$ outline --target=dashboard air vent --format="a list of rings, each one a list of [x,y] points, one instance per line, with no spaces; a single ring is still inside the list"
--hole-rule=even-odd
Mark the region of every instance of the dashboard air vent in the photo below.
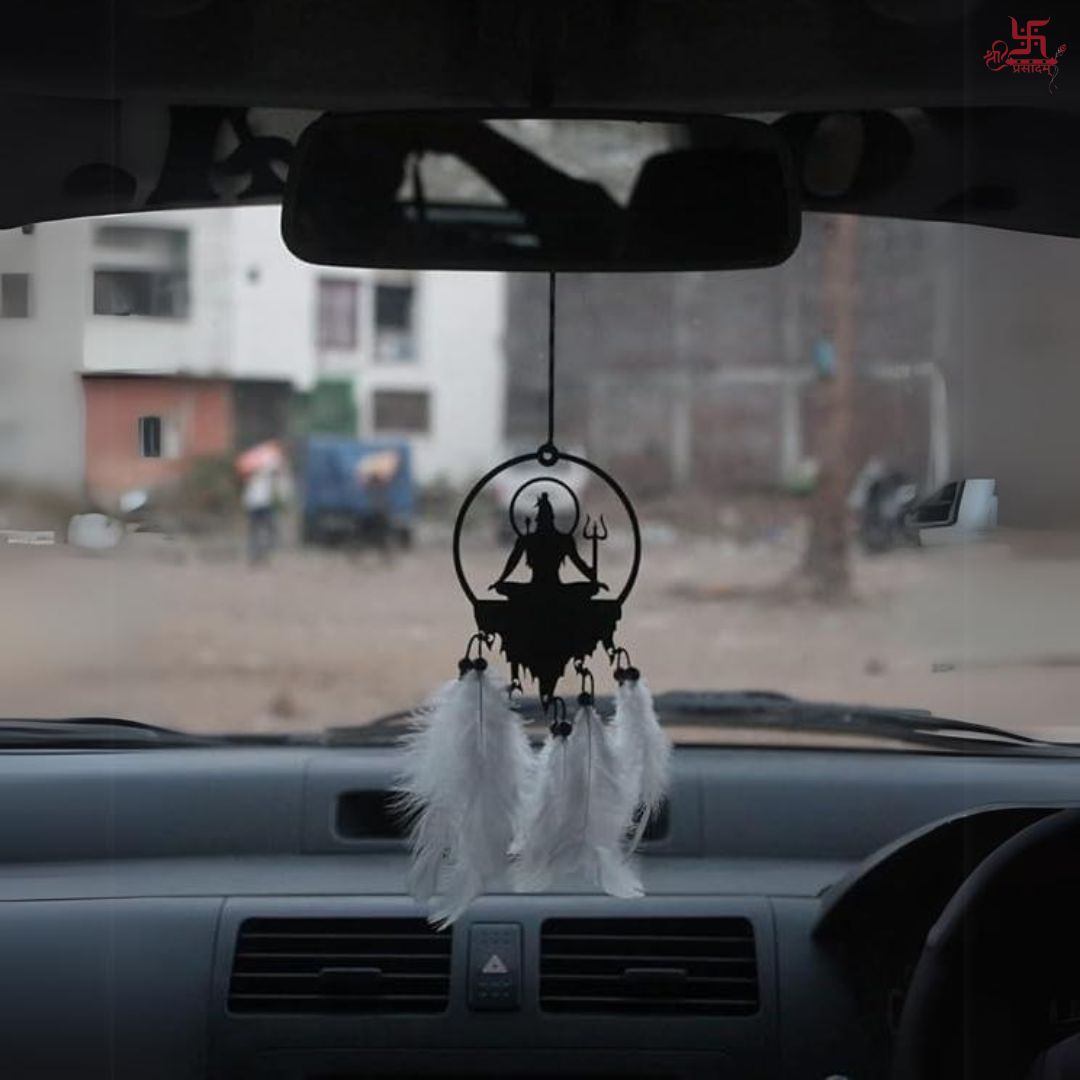
[[[554,919],[545,921],[542,928],[540,1004],[546,1012],[606,1014],[617,1013],[744,1016],[755,1014],[760,1006],[753,925],[746,918],[717,918]]]
[[[271,1014],[388,1013],[429,1013],[445,1011],[448,1002],[451,958],[451,933],[434,931],[422,918],[256,918],[245,920],[239,929],[227,1002],[230,1012]]]
[[[400,810],[396,808],[397,797],[394,792],[382,790],[345,791],[338,796],[335,822],[337,835],[348,840],[401,840],[407,835],[407,824]]]

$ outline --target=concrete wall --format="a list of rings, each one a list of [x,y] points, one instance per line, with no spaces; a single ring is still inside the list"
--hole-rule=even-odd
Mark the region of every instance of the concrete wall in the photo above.
[[[89,303],[85,283],[89,273],[87,257],[88,227],[83,221],[40,224],[30,236],[18,230],[0,231],[0,272],[31,273],[31,313],[28,319],[0,318],[0,480],[14,480],[72,497],[81,494],[83,479],[83,421],[82,392],[78,375],[82,346],[82,329]]]
[[[982,229],[953,230],[951,301],[955,314],[948,349],[953,450],[958,474],[996,477],[999,489],[999,520],[1006,525],[1057,527],[1080,525],[1080,321],[1077,317],[1077,283],[1080,279],[1080,241],[1062,238],[1040,237]]]
[[[641,493],[684,487],[717,493],[776,488],[816,448],[815,349],[825,325],[822,297],[824,218],[806,217],[802,245],[781,268],[740,272],[560,276],[558,290],[557,434],[565,444],[585,442],[592,455],[633,478]],[[954,315],[941,301],[950,271],[938,225],[868,220],[859,222],[855,303],[857,328],[855,358],[859,379],[853,469],[877,455],[924,480],[943,465],[935,446],[947,435],[942,417],[932,409],[936,367],[944,357],[943,320]],[[509,280],[507,430],[527,445],[541,442],[546,424],[547,280],[541,275],[514,275]]]

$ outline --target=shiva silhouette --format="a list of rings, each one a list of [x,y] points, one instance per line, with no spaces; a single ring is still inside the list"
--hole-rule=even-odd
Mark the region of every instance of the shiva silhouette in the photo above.
[[[500,576],[489,588],[509,598],[536,591],[557,588],[592,597],[600,590],[606,591],[608,586],[598,580],[594,546],[594,565],[590,566],[579,554],[572,532],[563,532],[558,529],[552,504],[547,493],[541,493],[536,501],[535,530],[530,519],[525,518],[525,532],[520,534]],[[560,580],[560,567],[568,559],[587,580],[583,582],[565,583]],[[532,575],[529,583],[513,583],[507,581],[524,557]]]
[[[556,685],[570,660],[584,660],[601,643],[608,652],[613,646],[613,634],[621,612],[620,600],[596,598],[598,593],[608,588],[598,577],[598,547],[609,535],[602,521],[591,523],[588,518],[581,535],[592,544],[592,566],[580,554],[573,536],[576,526],[560,531],[549,494],[541,493],[535,503],[535,519],[525,518],[523,530],[518,530],[511,503],[511,518],[518,536],[499,578],[489,588],[504,599],[473,601],[478,627],[484,633],[498,634],[511,668],[512,681],[519,686],[523,669],[531,673],[538,682],[541,702],[547,707],[553,697]],[[562,582],[559,571],[567,560],[585,578],[581,581]],[[532,574],[528,582],[508,581],[523,559]]]

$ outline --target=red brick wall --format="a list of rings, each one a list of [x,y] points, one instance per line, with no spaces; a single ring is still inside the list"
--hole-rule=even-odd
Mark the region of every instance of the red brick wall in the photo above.
[[[93,498],[110,499],[129,489],[158,487],[180,478],[195,457],[231,452],[234,443],[230,384],[224,380],[195,380],[171,377],[97,377],[84,379],[86,472],[87,489]],[[139,418],[144,416],[174,417],[180,431],[178,457],[142,458],[139,440]]]

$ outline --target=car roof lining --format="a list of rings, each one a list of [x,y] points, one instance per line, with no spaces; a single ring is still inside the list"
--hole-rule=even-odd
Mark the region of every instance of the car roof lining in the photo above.
[[[303,4],[280,0],[8,0],[0,43],[0,92],[110,98],[152,97],[166,102],[335,108],[485,107],[622,106],[733,111],[1013,104],[1032,100],[1030,84],[986,70],[981,54],[1006,29],[1009,6],[1001,0],[799,0],[761,0],[749,5],[720,5],[711,0],[556,0],[511,4],[498,0],[318,0]],[[1070,22],[1057,13],[1050,33],[1069,41]],[[1068,94],[1053,99],[1056,109],[1078,108]]]
[[[1080,235],[1077,93],[1049,95],[1040,81],[987,70],[981,53],[1008,25],[1006,8],[995,0],[946,4],[924,0],[766,0],[736,7],[703,0],[601,0],[585,5],[560,0],[515,4],[486,0],[373,0],[364,4],[281,0],[11,0],[0,40],[0,139],[6,162],[0,178],[0,228],[69,217],[171,207],[279,200],[283,168],[267,164],[255,185],[229,174],[220,130],[240,119],[253,132],[255,158],[323,111],[466,110],[554,115],[670,113],[812,115],[839,110],[895,119],[908,145],[877,184],[830,199],[803,192],[806,209],[982,224],[1059,235]],[[1069,40],[1070,16],[1055,14],[1052,40]],[[785,128],[799,153],[808,124],[788,121]]]
[[[184,207],[280,202],[291,148],[302,128],[320,114],[317,110],[240,109],[230,106],[167,106],[146,101],[109,101],[48,97],[0,99],[0,141],[7,149],[7,166],[0,174],[0,229],[56,219]],[[832,197],[803,190],[805,209],[927,220],[963,222],[1066,236],[1080,236],[1080,203],[1075,197],[1080,169],[1080,116],[1034,109],[912,109],[864,112],[868,130],[880,121],[885,133],[847,192]],[[823,113],[789,113],[774,121],[790,140],[801,166]]]

